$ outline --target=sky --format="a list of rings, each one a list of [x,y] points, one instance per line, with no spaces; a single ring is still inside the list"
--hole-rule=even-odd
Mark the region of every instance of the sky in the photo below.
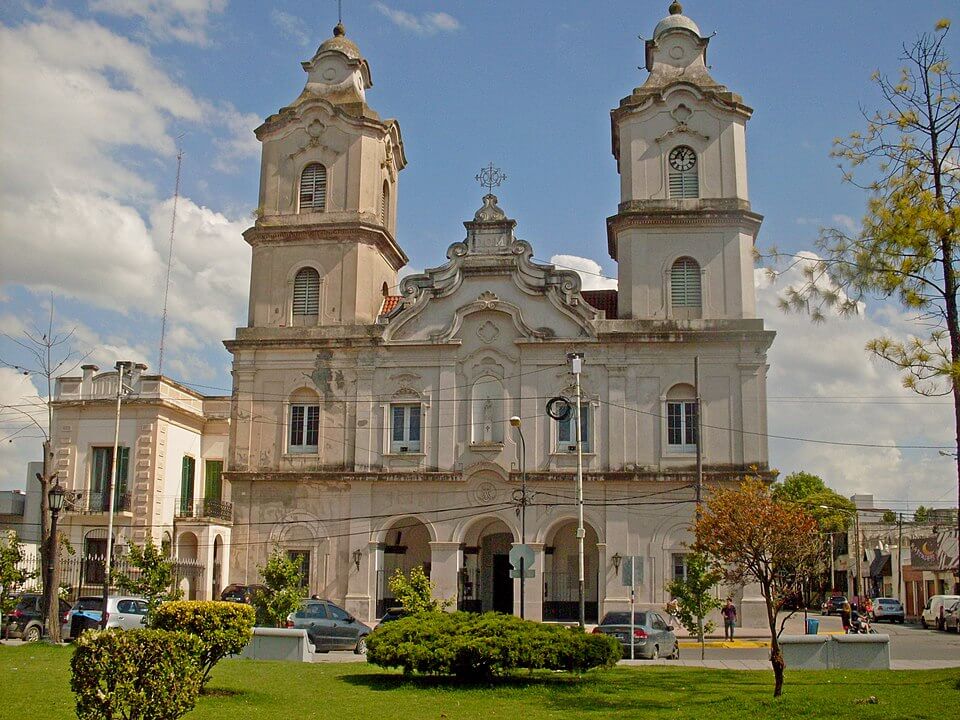
[[[178,150],[183,149],[163,372],[213,395],[230,392],[230,357],[220,342],[245,322],[250,253],[241,236],[256,206],[260,154],[252,129],[298,95],[306,78],[298,63],[311,57],[337,21],[337,2],[245,2],[238,0],[98,0],[11,2],[0,8],[0,331],[14,337],[45,321],[52,301],[58,328],[70,332],[75,349],[105,369],[121,358],[142,361],[156,372]],[[343,23],[371,65],[374,84],[366,99],[382,116],[399,119],[409,164],[399,177],[398,238],[414,271],[441,264],[449,244],[459,241],[483,194],[473,177],[491,161],[509,176],[497,195],[538,258],[584,270],[584,287],[615,287],[616,267],[606,250],[605,218],[616,212],[620,185],[611,151],[609,111],[645,79],[643,41],[667,12],[668,1],[344,0]],[[841,2],[821,0],[712,2],[691,0],[683,8],[711,38],[708,55],[713,75],[756,109],[747,131],[751,206],[765,217],[757,247],[810,252],[821,226],[855,228],[866,207],[863,192],[843,183],[830,153],[832,138],[863,127],[860,109],[879,106],[869,77],[875,69],[896,74],[901,46],[957,11],[956,0]],[[778,335],[769,355],[769,422],[771,465],[782,472],[814,471],[842,494],[873,493],[878,504],[896,509],[956,505],[956,466],[935,448],[952,444],[950,404],[944,399],[924,399],[901,388],[899,375],[863,351],[870,337],[909,335],[910,318],[894,305],[868,301],[861,316],[816,324],[776,308],[777,295],[797,277],[788,273],[774,283],[757,271],[758,312]],[[39,441],[6,415],[0,415],[0,489],[22,487],[26,461],[39,457]],[[31,377],[0,367],[0,404],[24,404],[46,391]],[[0,359],[23,361],[15,346],[0,336]],[[952,33],[947,50],[958,57],[958,34]]]

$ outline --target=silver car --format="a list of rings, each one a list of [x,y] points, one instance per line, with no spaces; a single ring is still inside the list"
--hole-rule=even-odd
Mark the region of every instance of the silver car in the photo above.
[[[312,599],[304,602],[301,608],[288,616],[286,626],[290,628],[306,630],[310,642],[314,645],[317,652],[326,652],[330,650],[352,650],[358,655],[366,652],[366,638],[372,629],[358,620],[345,610],[329,601]]]
[[[117,595],[108,597],[107,610],[107,628],[133,629],[145,627],[148,606],[147,600],[138,596]],[[100,627],[102,617],[103,601],[102,596],[88,596],[79,598],[68,614],[61,630],[62,639],[75,639],[85,630]]]
[[[631,628],[629,611],[607,613],[597,627],[592,632],[596,634],[606,634],[616,638],[620,642],[623,658],[627,659],[631,658],[631,644],[633,645],[634,657],[652,659],[660,658],[679,659],[680,654],[678,642],[671,625],[656,611],[634,612],[634,622]],[[631,640],[631,629],[633,633]]]

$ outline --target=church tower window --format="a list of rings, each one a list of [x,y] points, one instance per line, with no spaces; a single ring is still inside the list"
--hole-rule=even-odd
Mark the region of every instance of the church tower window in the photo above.
[[[674,317],[688,319],[700,317],[702,305],[701,270],[699,264],[693,259],[689,257],[682,257],[674,262],[670,274],[670,290],[671,306]]]
[[[386,227],[389,219],[390,207],[390,190],[388,181],[385,180],[383,184],[381,197],[380,216],[381,224]]]
[[[669,173],[669,193],[671,199],[699,198],[698,160],[696,152],[688,146],[679,146],[672,149],[668,155]]]
[[[292,311],[294,316],[317,316],[319,312],[319,294],[320,280],[318,270],[308,267],[299,270],[295,276]]]
[[[301,175],[299,201],[300,212],[321,212],[325,210],[327,183],[327,172],[325,166],[319,163],[311,163],[304,168]]]

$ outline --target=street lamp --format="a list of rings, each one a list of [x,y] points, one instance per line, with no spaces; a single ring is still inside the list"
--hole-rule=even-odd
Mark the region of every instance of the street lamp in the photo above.
[[[620,566],[622,561],[622,557],[619,553],[615,553],[611,558],[615,571],[615,573],[618,577]]]
[[[517,431],[520,441],[521,490],[520,502],[521,510],[521,544],[525,546],[525,512],[527,504],[525,461],[526,452],[525,449],[525,440],[521,426],[521,418],[518,416],[511,416],[510,423]],[[524,620],[525,614],[525,578],[526,572],[524,557],[521,554],[520,561],[520,618]]]
[[[54,570],[58,562],[57,524],[59,512],[63,509],[65,492],[55,475],[56,481],[48,492],[48,500],[51,517],[51,526],[49,540],[48,565],[44,585],[44,592],[46,603],[46,621],[48,629],[60,623],[59,612],[59,594],[53,583],[55,575]],[[55,633],[54,638],[59,637],[59,633]]]

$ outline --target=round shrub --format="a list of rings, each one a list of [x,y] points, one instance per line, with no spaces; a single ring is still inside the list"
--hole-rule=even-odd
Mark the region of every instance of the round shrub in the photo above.
[[[213,666],[224,657],[241,652],[251,638],[255,619],[255,610],[247,604],[216,601],[172,601],[161,604],[152,614],[151,624],[154,628],[187,633],[198,638],[202,644],[198,659],[202,674],[201,684],[205,686]]]
[[[516,669],[555,669],[580,673],[595,667],[610,667],[620,658],[619,644],[612,638],[602,635],[594,636],[559,626],[551,626],[497,613],[476,614],[431,612],[414,615],[391,622],[375,630],[367,639],[367,661],[383,667],[401,667],[405,673],[421,673],[457,676],[463,678],[487,678],[508,673]]]
[[[158,630],[125,630],[89,631],[81,635],[75,643],[76,649],[71,660],[71,688],[76,695],[77,717],[81,720],[108,720],[116,718],[131,720],[175,720],[194,708],[200,690],[201,674],[197,659],[201,649],[199,639],[185,634]]]

